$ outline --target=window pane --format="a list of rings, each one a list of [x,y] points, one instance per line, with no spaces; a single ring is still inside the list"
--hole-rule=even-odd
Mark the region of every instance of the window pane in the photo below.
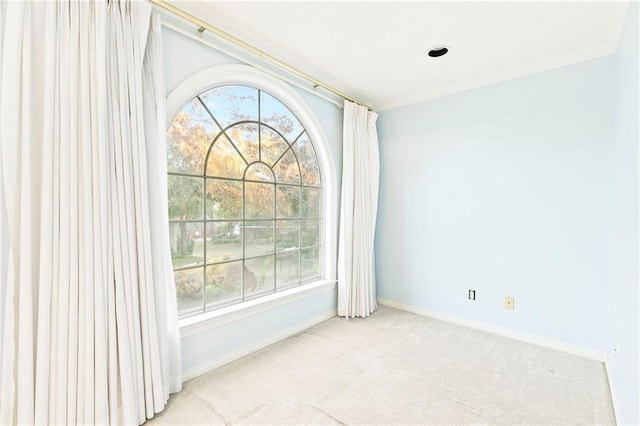
[[[267,184],[247,182],[245,184],[245,219],[259,219],[274,218],[274,184]]]
[[[178,220],[198,220],[203,219],[204,212],[203,209],[203,178],[168,175],[168,195],[169,221]]]
[[[279,183],[300,184],[300,173],[298,163],[292,150],[288,150],[284,156],[272,167],[276,177],[276,181]]]
[[[244,159],[240,156],[239,152],[230,142],[224,135],[216,140],[211,150],[207,161],[206,176],[213,176],[240,179],[242,179],[247,165]]]
[[[203,263],[202,242],[202,237],[204,224],[200,222],[174,222],[169,225],[172,262],[174,269],[200,265]],[[199,244],[195,243],[200,239]]]
[[[276,218],[292,218],[299,217],[300,195],[300,187],[277,185],[276,188],[276,211],[277,209]]]
[[[320,186],[320,174],[318,162],[314,148],[306,133],[293,145],[293,148],[299,161],[302,175],[302,184],[307,185]]]
[[[285,288],[290,286],[299,284],[300,280],[300,253],[297,251],[284,253],[276,255],[276,277],[277,289]]]
[[[274,251],[274,222],[272,221],[249,221],[245,223],[244,231],[245,235],[245,257],[250,257],[273,253]]]
[[[315,248],[311,249],[301,250],[301,279],[303,282],[312,280],[320,277],[319,268],[320,263],[319,258],[319,248]]]
[[[261,160],[271,166],[276,162],[289,147],[289,144],[278,134],[268,127],[262,126],[261,129]]]
[[[185,314],[196,311],[202,310],[203,304],[202,296],[203,274],[203,268],[195,268],[193,269],[175,271],[174,276],[176,288],[178,310],[180,314]]]
[[[235,122],[243,120],[258,120],[258,90],[253,88],[244,86],[222,86],[210,90],[200,95],[202,100],[222,127],[225,128]]]
[[[250,166],[246,172],[245,177],[246,180],[260,181],[267,182],[274,182],[274,175],[270,168],[266,165],[262,163],[255,163]]]
[[[268,292],[272,292],[274,289],[274,256],[266,256],[263,257],[245,260],[244,278],[245,298],[258,294]]]
[[[305,220],[307,221],[302,221],[301,232],[301,248],[310,247],[315,247],[320,245],[320,232],[319,221]]]
[[[242,285],[241,280],[242,278],[240,273],[242,261],[210,266],[206,267],[207,283],[205,292],[206,302],[208,307],[218,305],[227,304],[234,301],[241,301],[242,295]]]
[[[286,138],[291,142],[304,130],[299,121],[291,111],[278,100],[267,93],[263,92],[260,93],[261,99],[260,105],[261,109],[261,117],[262,121],[272,126]]]
[[[276,239],[276,247],[278,252],[293,250],[299,248],[300,230],[300,223],[296,220],[277,220]]]
[[[168,186],[171,254],[175,275],[179,312],[183,316],[261,296],[320,278],[320,248],[322,244],[322,194],[320,168],[313,144],[295,114],[276,98],[255,88],[238,85],[216,87],[199,95],[184,107],[172,122],[167,132]]]
[[[242,219],[242,182],[236,181],[231,181],[215,179],[207,179],[206,182],[207,197],[206,201],[207,205],[207,219],[212,220],[237,219]]]
[[[202,175],[206,153],[211,143],[220,130],[198,100],[194,99],[177,114],[167,132],[167,168],[169,172]]]
[[[302,217],[311,218],[315,218],[320,217],[320,199],[321,193],[319,188],[302,188],[301,216]]]
[[[237,259],[241,259],[243,255],[242,242],[242,222],[228,221],[223,222],[207,223],[207,264]]]
[[[225,132],[229,138],[234,144],[246,161],[250,164],[259,160],[258,129],[258,125],[254,123],[244,123],[233,126]]]

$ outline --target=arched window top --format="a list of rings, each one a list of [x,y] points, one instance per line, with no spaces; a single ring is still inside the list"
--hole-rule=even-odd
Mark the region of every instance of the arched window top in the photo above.
[[[169,111],[175,108],[167,130],[167,158],[170,235],[179,311],[185,316],[244,301],[330,277],[333,270],[326,261],[328,247],[333,247],[333,241],[325,232],[328,227],[325,174],[326,154],[316,149],[313,138],[319,134],[316,121],[310,119],[295,97],[286,97],[295,104],[290,108],[268,89],[282,94],[280,85],[249,71],[240,78],[213,77],[207,72],[207,83],[194,93],[199,77],[204,84],[205,74],[193,76],[189,85],[178,87],[169,97]],[[175,99],[192,96],[177,107]],[[303,113],[301,118],[292,111]],[[241,72],[248,69],[235,67]]]
[[[265,181],[321,187],[321,174],[316,152],[305,129],[296,116],[281,102],[263,90],[241,85],[226,85],[210,89],[196,96],[174,117],[168,130],[168,172],[173,173],[235,179]]]

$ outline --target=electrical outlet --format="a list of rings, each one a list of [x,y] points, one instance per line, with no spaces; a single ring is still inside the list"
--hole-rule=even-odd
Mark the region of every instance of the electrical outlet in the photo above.
[[[505,309],[512,310],[514,310],[514,297],[510,296],[505,296],[504,301],[504,305]]]
[[[471,300],[475,300],[476,298],[476,294],[475,290],[469,289],[468,292],[468,299]]]
[[[613,349],[613,357],[617,359],[619,355],[619,343],[616,342],[616,343]]]

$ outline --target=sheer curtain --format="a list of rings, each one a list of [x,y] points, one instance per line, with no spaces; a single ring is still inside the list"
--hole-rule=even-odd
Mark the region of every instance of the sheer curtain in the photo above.
[[[374,240],[378,199],[379,165],[378,140],[376,126],[377,114],[369,111],[365,107],[346,101],[344,107],[343,152],[343,169],[338,253],[338,315],[348,317],[367,317],[377,308],[376,293],[374,251]]]
[[[164,153],[162,64],[158,20],[145,2],[104,0],[92,2],[0,2],[0,372],[0,424],[141,423],[164,408],[169,394],[180,389],[180,347],[168,241]]]

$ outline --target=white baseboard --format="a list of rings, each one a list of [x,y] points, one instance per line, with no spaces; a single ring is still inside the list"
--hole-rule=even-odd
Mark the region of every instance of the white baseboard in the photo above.
[[[337,315],[337,311],[333,309],[323,313],[304,322],[291,327],[242,347],[231,352],[226,353],[220,356],[197,365],[183,372],[182,381],[183,383],[202,375],[222,366],[252,353],[298,333],[318,324],[334,317]]]
[[[610,360],[607,354],[605,361],[604,361],[609,388],[612,400],[612,404],[615,418],[616,425],[621,425],[618,412],[617,401],[614,384],[611,378],[610,367],[609,368]]]
[[[480,330],[494,334],[529,343],[548,348],[558,350],[575,355],[603,362],[606,362],[606,353],[592,349],[530,334],[473,320],[471,320],[411,305],[382,298],[377,298],[379,304],[406,311],[430,317],[436,319]]]

